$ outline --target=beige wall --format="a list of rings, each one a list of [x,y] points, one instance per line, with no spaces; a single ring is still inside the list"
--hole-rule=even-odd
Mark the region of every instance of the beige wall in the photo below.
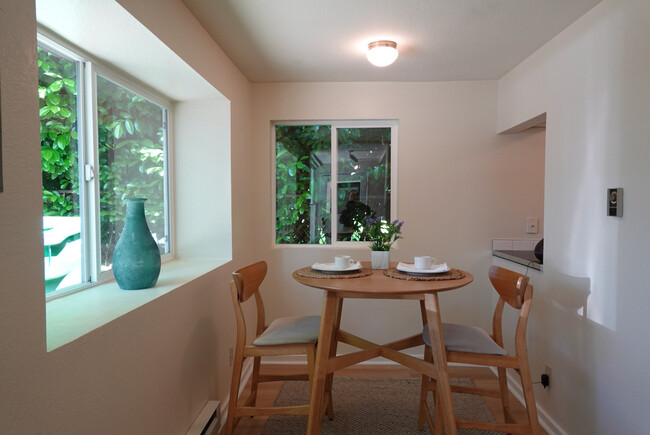
[[[226,399],[229,380],[228,349],[233,343],[234,316],[226,290],[230,270],[261,257],[269,261],[271,267],[267,287],[279,289],[267,302],[271,314],[320,312],[321,293],[295,285],[289,277],[292,270],[315,261],[329,259],[340,250],[332,248],[272,248],[270,120],[278,119],[395,119],[399,121],[398,217],[405,221],[405,237],[393,254],[393,260],[407,260],[417,253],[427,252],[474,273],[477,282],[442,299],[446,320],[475,321],[488,325],[490,299],[484,274],[491,263],[490,239],[500,237],[524,237],[525,216],[542,216],[544,133],[538,130],[511,135],[495,135],[497,94],[496,82],[422,83],[370,83],[250,85],[178,0],[118,0],[122,5],[230,101],[232,197],[232,262],[54,351],[46,352],[45,307],[43,295],[40,178],[36,86],[34,5],[22,0],[6,0],[0,9],[4,192],[0,193],[0,290],[0,433],[85,433],[91,428],[94,433],[184,433],[207,399]],[[351,301],[344,311],[344,326],[374,339],[384,340],[417,330],[418,307],[409,302]],[[198,203],[211,201],[210,191],[184,192]],[[368,248],[358,248],[353,255],[368,260]]]
[[[0,427],[0,433],[61,434],[83,433],[126,434],[175,434],[184,433],[208,399],[223,399],[227,396],[230,374],[228,351],[234,336],[234,317],[227,287],[230,271],[255,257],[251,251],[252,237],[247,229],[254,223],[250,202],[234,201],[232,209],[232,248],[234,260],[223,267],[151,302],[51,352],[46,352],[45,303],[43,294],[40,171],[36,61],[36,21],[33,1],[3,0],[0,9],[0,75],[1,79],[4,192],[0,193]],[[181,4],[176,1],[139,1],[122,0],[121,4],[230,100],[230,150],[233,166],[240,166],[250,153],[250,85]],[[232,197],[247,197],[252,189],[245,174],[232,170]],[[183,192],[194,208],[213,198],[229,198],[221,193],[211,196],[209,190]]]
[[[537,395],[538,401],[567,433],[583,434],[646,433],[650,420],[647,409],[650,398],[650,376],[647,369],[650,352],[646,337],[650,336],[647,308],[650,303],[648,264],[650,260],[648,218],[650,211],[649,138],[650,134],[650,58],[647,54],[650,43],[650,3],[646,0],[605,0],[499,81],[499,128],[507,129],[540,113],[547,113],[545,208],[545,269],[536,279],[536,305],[533,309],[531,335],[536,340],[530,355],[536,363],[547,362],[553,367],[552,388]],[[624,187],[624,217],[606,217],[606,189],[610,187]]]
[[[257,190],[253,201],[259,208],[257,214],[262,224],[257,238],[261,256],[268,259],[272,266],[268,281],[279,289],[278,295],[266,304],[274,314],[292,314],[307,311],[319,313],[322,293],[286,280],[293,270],[317,261],[329,261],[339,252],[351,252],[355,257],[366,261],[370,260],[370,251],[365,245],[352,250],[327,247],[272,247],[272,192],[268,182],[272,177],[271,120],[398,119],[398,187],[395,192],[398,203],[398,218],[405,221],[403,229],[404,237],[390,255],[393,261],[409,261],[414,255],[431,254],[455,267],[468,269],[476,278],[475,283],[459,291],[446,294],[441,301],[445,318],[454,321],[477,321],[487,327],[489,323],[491,294],[487,286],[487,270],[492,261],[491,239],[501,237],[531,238],[524,231],[526,216],[543,216],[544,130],[538,129],[511,135],[495,134],[497,94],[496,82],[442,82],[438,83],[367,83],[253,84],[253,139],[257,157],[250,173],[255,185],[265,186]],[[411,334],[418,330],[419,309],[416,303],[390,301],[349,301],[344,309],[343,326],[379,341]]]

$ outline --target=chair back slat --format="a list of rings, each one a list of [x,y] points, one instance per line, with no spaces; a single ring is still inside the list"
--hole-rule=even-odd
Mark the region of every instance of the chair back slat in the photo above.
[[[236,270],[233,274],[233,280],[236,286],[238,295],[240,302],[245,302],[254,294],[258,291],[260,285],[266,276],[267,270],[267,263],[264,261],[260,261]]]
[[[511,306],[516,309],[521,309],[523,302],[523,297],[529,282],[529,277],[497,266],[492,266],[489,271],[489,277],[493,286],[502,298]]]

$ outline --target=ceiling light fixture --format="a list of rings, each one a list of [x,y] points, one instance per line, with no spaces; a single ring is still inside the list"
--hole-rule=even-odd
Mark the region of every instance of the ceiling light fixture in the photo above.
[[[369,43],[368,46],[367,58],[370,63],[376,66],[381,67],[387,66],[393,63],[397,59],[398,55],[397,46],[396,42],[387,40],[380,40]]]

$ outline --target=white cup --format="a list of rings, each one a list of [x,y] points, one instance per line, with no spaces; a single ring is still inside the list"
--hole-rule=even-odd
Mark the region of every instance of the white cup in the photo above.
[[[336,268],[340,269],[344,269],[350,267],[354,262],[354,261],[350,256],[346,255],[342,255],[340,256],[335,256],[335,264]]]
[[[416,269],[421,270],[426,270],[431,269],[434,259],[430,256],[417,256],[415,257],[414,258],[414,264]]]

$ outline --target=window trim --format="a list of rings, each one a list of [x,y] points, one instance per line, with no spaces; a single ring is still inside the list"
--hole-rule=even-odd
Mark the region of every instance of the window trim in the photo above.
[[[390,155],[391,163],[390,173],[391,179],[391,204],[390,209],[391,219],[395,219],[399,211],[397,189],[398,181],[398,131],[399,123],[397,119],[359,119],[355,120],[291,120],[287,121],[279,120],[271,121],[271,204],[271,248],[300,248],[317,247],[321,249],[343,247],[349,248],[366,247],[369,242],[361,241],[337,241],[337,226],[332,224],[332,241],[328,244],[276,244],[276,223],[277,213],[276,182],[276,125],[294,126],[313,125],[326,125],[331,127],[331,169],[330,198],[334,198],[337,194],[334,190],[338,184],[338,160],[337,156],[338,148],[337,128],[374,128],[391,127],[391,133]],[[331,215],[336,217],[338,205],[337,201],[331,201]]]
[[[77,96],[76,100],[77,108],[77,150],[79,157],[78,172],[77,176],[79,181],[79,209],[81,213],[86,213],[86,208],[88,201],[88,186],[84,179],[84,164],[87,160],[87,145],[89,130],[87,126],[92,118],[88,118],[89,114],[87,108],[88,98],[84,98],[86,94],[86,87],[87,61],[83,55],[72,50],[62,43],[37,31],[37,47],[44,47],[49,51],[76,63]],[[57,292],[46,294],[46,301],[64,295],[84,290],[89,283],[82,282]],[[80,230],[82,245],[82,255],[91,253],[89,249],[85,246],[89,236],[88,232],[90,226],[88,220],[80,219]],[[89,265],[94,259],[82,262],[82,277],[90,277]]]
[[[38,26],[37,31],[37,45],[77,63],[77,126],[78,134],[80,209],[88,218],[81,220],[82,245],[92,238],[94,249],[82,246],[82,253],[85,259],[82,263],[82,273],[88,281],[46,294],[46,302],[114,281],[113,270],[101,272],[100,259],[99,184],[94,181],[85,181],[85,166],[90,164],[97,178],[98,154],[97,109],[96,88],[98,75],[148,100],[164,109],[167,118],[163,121],[166,128],[166,136],[164,169],[166,176],[164,182],[164,194],[168,200],[165,210],[165,231],[168,237],[169,252],[161,255],[161,263],[175,259],[175,234],[173,234],[173,191],[171,187],[173,172],[173,130],[171,124],[173,117],[171,100],[156,92],[146,85],[108,66],[104,65],[93,56]]]

